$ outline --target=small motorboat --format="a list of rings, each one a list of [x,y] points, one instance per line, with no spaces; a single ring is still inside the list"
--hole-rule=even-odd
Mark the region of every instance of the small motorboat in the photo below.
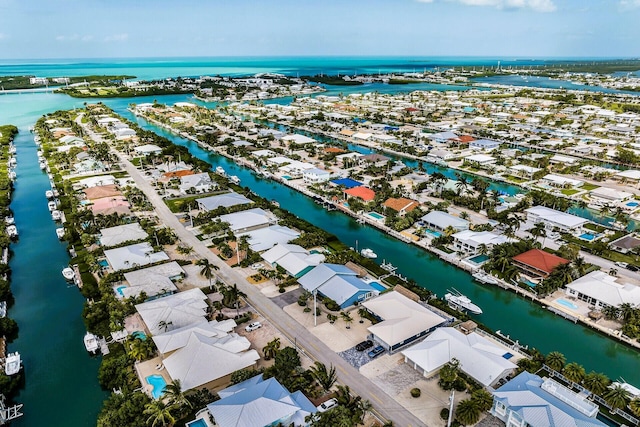
[[[445,299],[449,304],[453,308],[462,311],[468,311],[474,314],[482,314],[483,312],[481,308],[475,304],[466,296],[461,293],[455,289],[453,289],[449,291],[449,293],[445,294]]]
[[[62,270],[62,274],[64,278],[68,281],[74,281],[75,277],[75,273],[74,269],[70,267],[67,267]]]
[[[229,180],[233,183],[237,185],[241,182],[240,181],[239,177],[233,175],[229,177]]]
[[[49,201],[48,204],[48,208],[50,212],[52,212],[57,209],[57,205],[55,201]]]
[[[223,176],[226,176],[226,174],[225,170],[221,166],[217,166],[215,170],[216,172],[217,173]]]
[[[12,239],[14,239],[18,237],[18,231],[16,226],[14,225],[8,225],[10,226],[6,227],[6,232],[8,236]]]
[[[49,199],[53,199],[54,195],[52,190],[47,190],[45,193],[46,198]]]
[[[60,211],[56,210],[55,210],[51,212],[52,218],[55,221],[60,221],[62,218],[62,214]]]
[[[46,161],[43,160],[39,162],[39,166],[41,170],[45,170],[47,166],[47,165]]]
[[[478,271],[472,275],[474,279],[481,283],[486,284],[496,285],[498,284],[498,280],[496,278],[489,274],[481,271]]]
[[[21,367],[21,358],[18,352],[8,353],[5,362],[5,374],[10,376],[16,374],[20,371]]]
[[[360,251],[360,254],[364,257],[372,259],[376,259],[377,258],[377,254],[371,249],[369,248],[365,248]]]
[[[5,217],[5,223],[8,225],[10,225],[15,223],[15,220],[13,216],[9,216]]]
[[[62,227],[58,227],[60,228],[56,228],[56,234],[58,238],[58,239],[63,240],[65,235],[65,229]]]
[[[84,344],[87,351],[93,354],[99,349],[99,345],[97,337],[93,334],[89,332],[87,332],[84,337]]]

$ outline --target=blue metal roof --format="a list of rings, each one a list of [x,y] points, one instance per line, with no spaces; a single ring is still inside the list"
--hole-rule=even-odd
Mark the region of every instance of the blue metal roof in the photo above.
[[[347,189],[356,187],[360,186],[364,185],[363,184],[350,178],[340,178],[342,179],[331,180],[330,182],[334,184],[334,185],[343,186],[347,188]]]

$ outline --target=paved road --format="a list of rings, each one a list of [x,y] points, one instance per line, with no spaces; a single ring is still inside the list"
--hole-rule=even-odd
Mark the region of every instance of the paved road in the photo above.
[[[291,342],[295,342],[299,348],[312,358],[325,364],[335,366],[340,381],[348,386],[356,393],[372,403],[375,412],[399,426],[421,426],[425,424],[421,421],[384,392],[381,388],[359,373],[359,371],[338,355],[253,286],[242,276],[238,272],[227,265],[207,248],[193,233],[185,229],[183,225],[169,209],[150,183],[145,179],[137,168],[119,153],[113,151],[119,157],[124,168],[153,205],[161,221],[166,225],[172,228],[183,243],[192,247],[195,253],[199,256],[208,260],[219,268],[218,275],[223,283],[230,284],[236,283],[241,290],[246,294],[251,305],[284,334]],[[102,141],[102,137],[85,127],[87,134],[97,141]]]

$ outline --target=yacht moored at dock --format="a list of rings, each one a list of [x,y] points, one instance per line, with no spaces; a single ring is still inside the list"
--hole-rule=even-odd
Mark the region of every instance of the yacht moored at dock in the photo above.
[[[60,228],[56,228],[56,234],[58,238],[58,239],[63,240],[64,238],[65,233],[65,229],[62,227],[58,227]]]
[[[483,312],[481,308],[475,304],[466,296],[461,293],[455,289],[451,289],[444,297],[451,307],[457,310],[464,311],[468,311],[474,314],[482,314]]]
[[[5,362],[5,374],[10,376],[16,374],[20,371],[21,367],[21,358],[18,352],[8,353]]]
[[[226,171],[221,166],[217,166],[215,170],[216,172],[217,173],[223,176],[226,176]]]
[[[95,354],[98,349],[99,349],[99,345],[97,337],[93,334],[89,332],[87,332],[84,337],[84,343],[86,350],[90,353]]]
[[[232,175],[229,178],[229,180],[233,183],[237,185],[240,184],[240,178],[238,176]]]
[[[70,267],[67,267],[62,270],[62,274],[64,278],[68,281],[74,281],[75,277],[75,273],[74,269]]]
[[[18,236],[18,231],[16,226],[14,225],[8,225],[10,226],[6,227],[6,232],[8,236],[12,239],[16,239]]]
[[[371,259],[375,259],[377,258],[377,254],[371,249],[369,248],[365,248],[360,251],[360,254],[364,257]]]
[[[498,280],[496,278],[489,274],[482,271],[475,272],[472,276],[475,280],[481,283],[486,284],[496,285],[498,284]]]

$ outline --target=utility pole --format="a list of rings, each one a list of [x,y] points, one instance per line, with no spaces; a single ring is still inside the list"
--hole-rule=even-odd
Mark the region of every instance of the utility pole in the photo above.
[[[452,419],[454,402],[455,389],[452,389],[451,394],[449,398],[450,402],[449,408],[449,412],[447,424],[447,427],[450,427]]]

